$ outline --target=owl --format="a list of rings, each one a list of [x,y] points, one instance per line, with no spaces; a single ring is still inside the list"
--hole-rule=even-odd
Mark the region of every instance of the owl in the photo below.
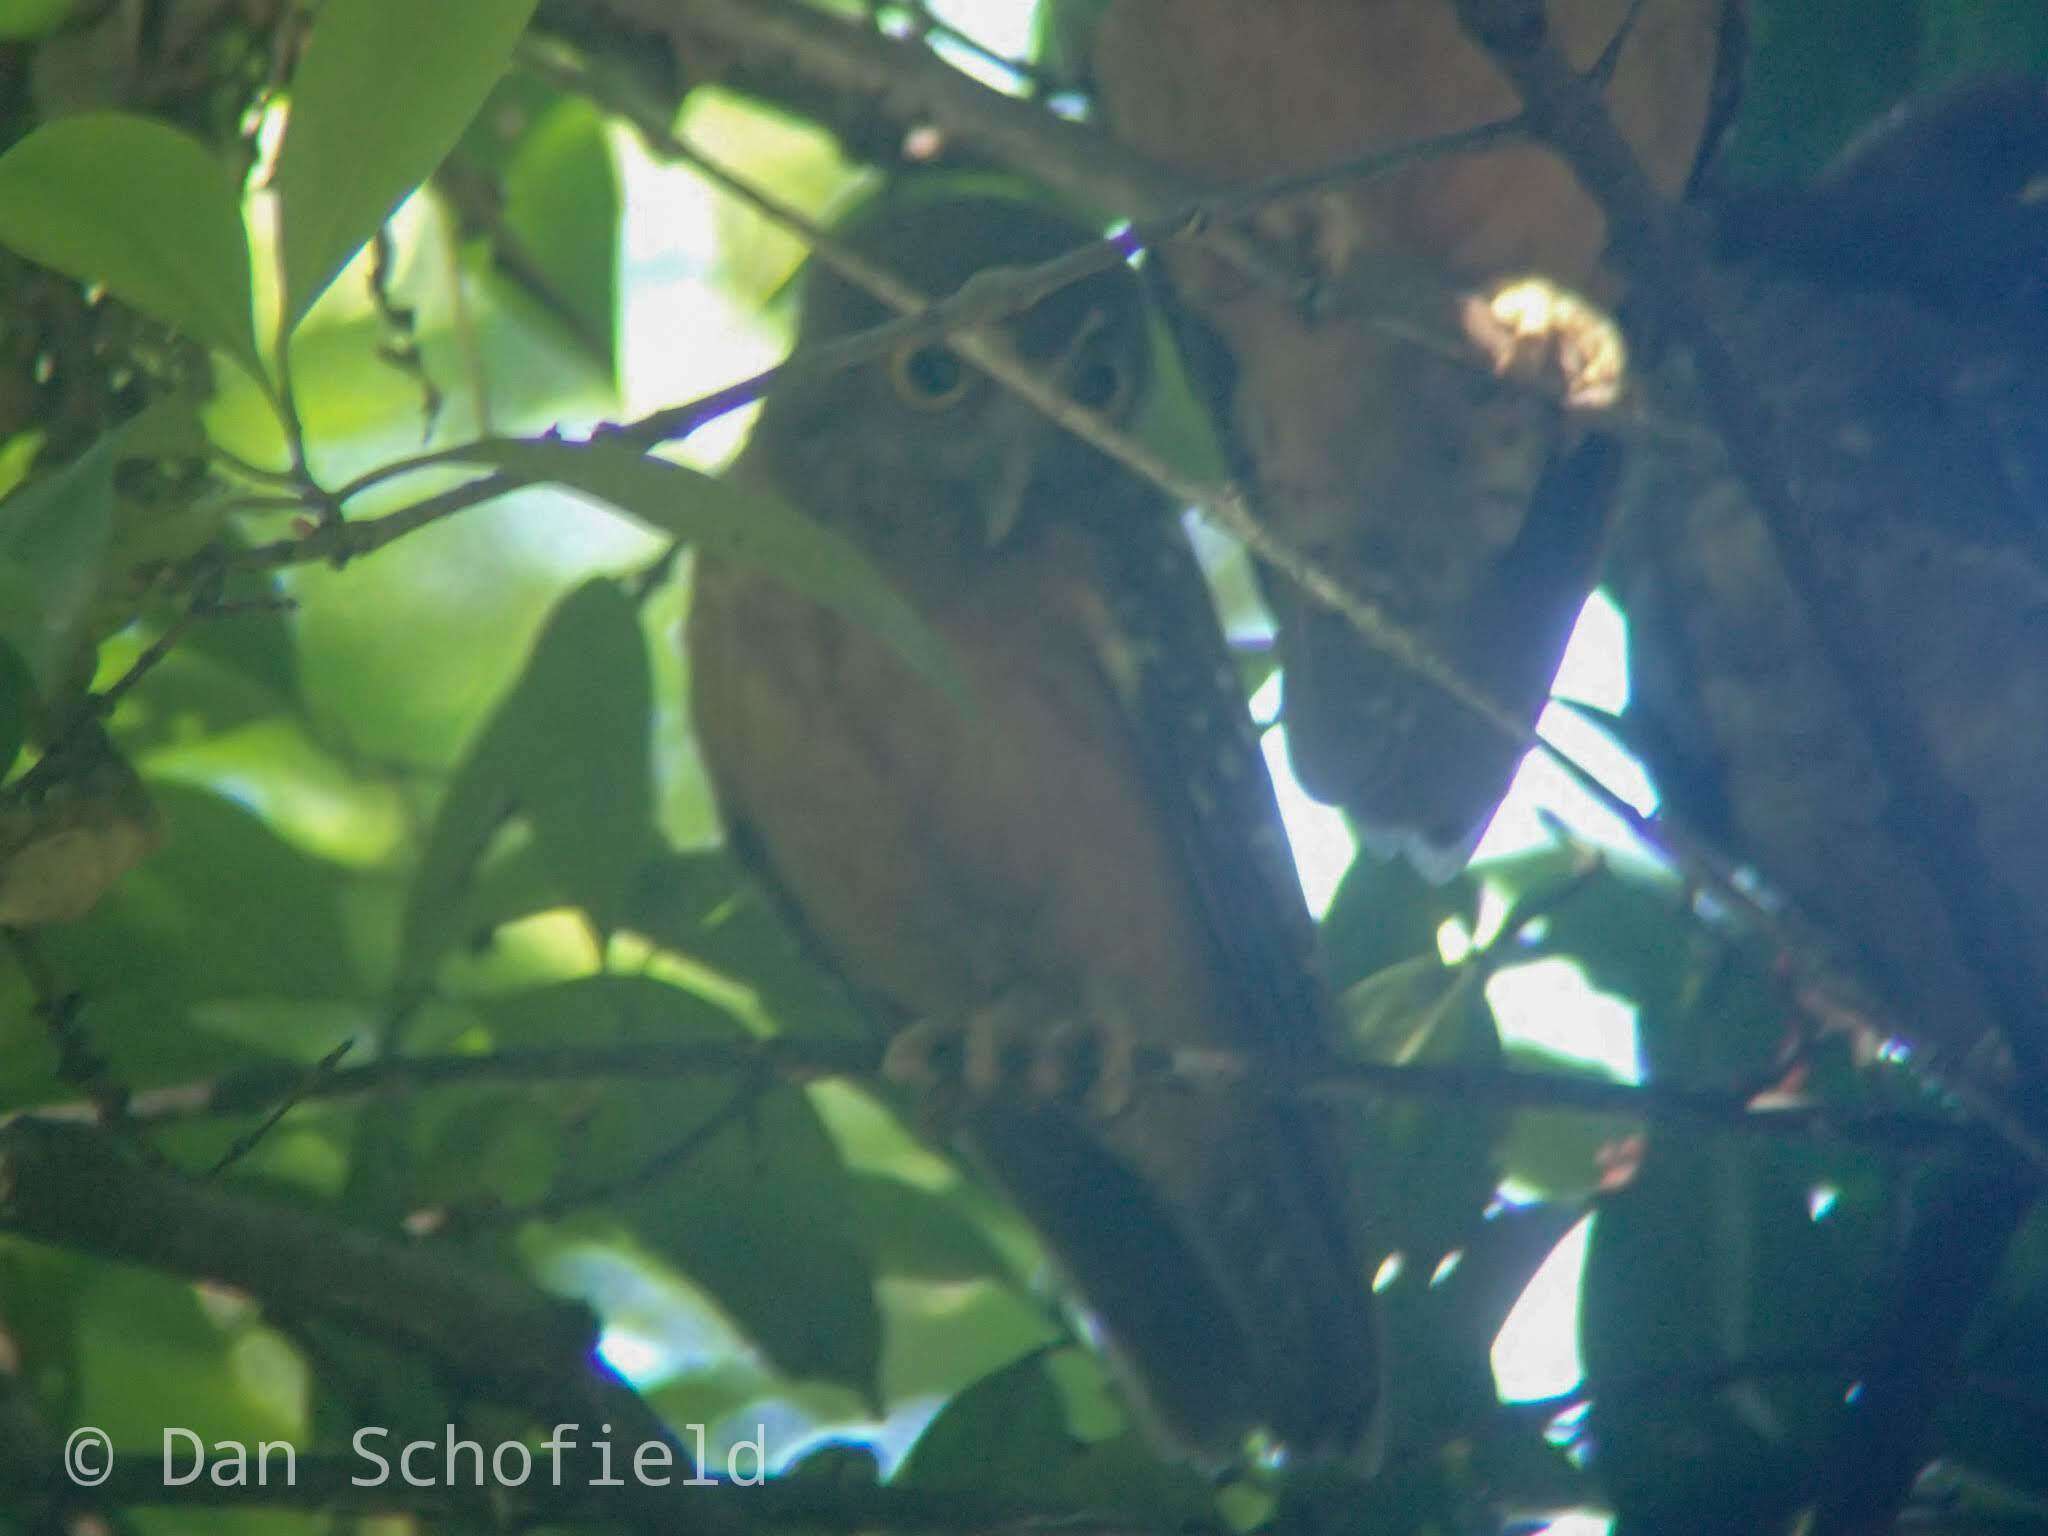
[[[1093,1040],[1152,1051],[1220,1047],[1287,1073],[1311,1071],[1329,1048],[1330,1006],[1313,964],[1313,935],[1240,687],[1177,511],[1167,500],[936,342],[907,345],[865,366],[772,389],[735,472],[856,542],[950,648],[967,686],[952,698],[912,673],[884,642],[760,573],[701,558],[688,629],[697,735],[732,842],[882,1031],[938,1022],[1030,1055]],[[1034,1225],[1140,1418],[1188,1459],[1220,1470],[1254,1447],[1302,1458],[1371,1460],[1383,1392],[1371,1297],[1335,1149],[1314,1112],[1253,1091],[1199,1094],[1156,1073],[1136,1075],[1116,1106],[1012,1082],[979,1083],[946,1119],[961,1152]],[[839,237],[930,296],[950,292],[981,268],[1048,260],[1091,238],[1087,230],[1020,198],[912,184],[857,213]],[[1136,275],[1123,267],[1066,288],[1000,327],[1013,350],[1088,408],[1128,425],[1148,391],[1148,324]],[[889,319],[876,301],[815,262],[802,285],[798,348]]]

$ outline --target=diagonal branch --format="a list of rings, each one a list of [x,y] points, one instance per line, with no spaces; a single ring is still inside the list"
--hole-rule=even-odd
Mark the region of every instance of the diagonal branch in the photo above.
[[[1596,86],[1576,73],[1546,31],[1541,0],[1456,0],[1460,19],[1521,92],[1530,128],[1558,151],[1609,217],[1615,260],[1637,293],[1688,348],[1732,464],[1760,513],[1789,584],[1807,613],[1837,685],[1869,732],[1888,787],[1886,820],[1938,893],[1961,944],[1990,995],[1997,1023],[2035,1100],[2028,1117],[2037,1133],[2048,1125],[2048,1063],[2038,1037],[2048,978],[2026,940],[2018,906],[1985,860],[1970,803],[1941,773],[1918,726],[1868,658],[1883,654],[1850,580],[1822,558],[1818,514],[1802,487],[1822,478],[1808,444],[1832,440],[1827,422],[1778,420],[1725,340],[1730,331],[1705,255],[1680,212],[1657,193],[1608,111]]]
[[[649,1410],[597,1360],[595,1322],[587,1310],[543,1296],[519,1280],[288,1205],[267,1201],[147,1165],[102,1131],[45,1118],[18,1118],[0,1128],[0,1231],[81,1252],[232,1286],[297,1315],[325,1318],[424,1355],[476,1387],[543,1417],[606,1417],[646,1439],[666,1436]]]
[[[962,146],[1030,177],[1075,202],[1132,214],[1155,213],[1188,200],[1205,190],[1181,173],[1143,157],[1090,128],[1059,118],[1033,103],[1005,95],[965,75],[915,40],[893,38],[793,0],[598,0],[601,7],[651,30],[699,34],[748,67],[777,69],[810,85],[866,100],[890,120],[906,127],[928,123]]]

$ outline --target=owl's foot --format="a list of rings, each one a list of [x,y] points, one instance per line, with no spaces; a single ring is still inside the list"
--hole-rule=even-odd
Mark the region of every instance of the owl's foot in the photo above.
[[[917,1091],[938,1119],[948,1120],[976,1106],[997,1102],[1071,1105],[1097,1120],[1115,1119],[1132,1101],[1138,1060],[1138,1042],[1125,1011],[1097,988],[1078,1007],[1054,1007],[1040,994],[1021,988],[963,1019],[922,1019],[902,1029],[891,1040],[882,1063],[884,1078]]]

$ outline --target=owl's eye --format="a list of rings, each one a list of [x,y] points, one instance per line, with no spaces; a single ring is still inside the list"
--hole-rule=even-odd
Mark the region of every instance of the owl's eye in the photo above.
[[[1128,389],[1127,372],[1113,360],[1105,358],[1083,360],[1070,379],[1069,392],[1076,402],[1092,410],[1106,411],[1122,404]]]
[[[907,404],[920,410],[939,411],[956,404],[966,393],[971,381],[967,365],[943,345],[931,344],[902,349],[891,355],[890,378],[899,397]]]

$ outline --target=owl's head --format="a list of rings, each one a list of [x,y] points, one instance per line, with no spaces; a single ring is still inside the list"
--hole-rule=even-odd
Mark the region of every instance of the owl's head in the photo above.
[[[751,446],[788,495],[884,555],[920,548],[966,553],[1016,531],[1021,536],[1050,510],[1063,517],[1113,516],[1148,493],[1105,457],[1049,420],[938,341],[910,344],[854,369],[770,389]],[[839,227],[838,238],[931,298],[945,297],[985,268],[1043,263],[1097,238],[1085,227],[1032,201],[985,191],[942,190],[914,183],[870,201]],[[1120,425],[1132,419],[1149,384],[1149,335],[1142,289],[1134,273],[1121,265],[1061,290],[998,327],[1013,349],[1074,399]],[[883,324],[895,312],[814,259],[802,280],[797,348]]]

